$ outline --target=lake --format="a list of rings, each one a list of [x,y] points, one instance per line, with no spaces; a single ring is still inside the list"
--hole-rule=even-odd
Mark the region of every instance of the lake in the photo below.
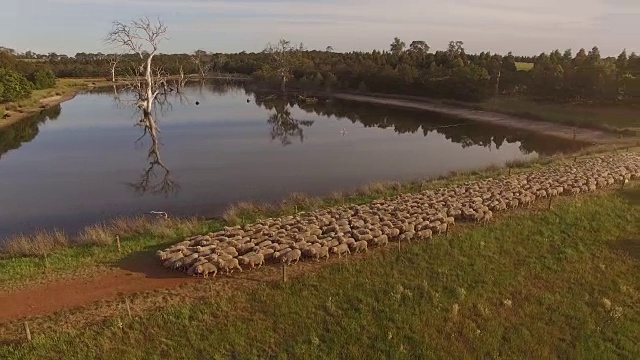
[[[155,113],[161,132],[161,157],[170,174],[157,167],[144,176],[149,167],[147,158],[150,142],[141,129],[135,125],[139,117],[127,94],[120,94],[118,102],[112,88],[91,91],[11,127],[0,130],[0,236],[56,227],[74,231],[85,225],[113,217],[136,215],[154,211],[165,211],[172,215],[218,216],[229,204],[244,200],[275,201],[297,191],[319,196],[336,191],[348,191],[372,181],[430,178],[456,171],[475,169],[512,160],[572,151],[578,146],[564,140],[515,130],[486,125],[426,112],[410,111],[323,99],[314,104],[296,103],[294,96],[287,100],[247,91],[241,85],[206,84],[189,86],[181,96],[167,95]]]

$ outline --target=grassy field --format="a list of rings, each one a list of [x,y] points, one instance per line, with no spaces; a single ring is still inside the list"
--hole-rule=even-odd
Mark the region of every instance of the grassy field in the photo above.
[[[534,63],[520,62],[516,62],[516,69],[519,71],[529,71],[533,69],[534,65]]]
[[[501,97],[488,100],[477,105],[478,109],[515,115],[531,119],[559,123],[572,126],[591,128],[595,128],[624,133],[631,135],[640,134],[640,108],[631,106],[609,106],[543,103],[530,100],[525,98],[511,97]]]
[[[219,292],[202,302],[178,305],[129,319],[113,319],[90,327],[40,335],[31,344],[0,347],[0,359],[82,359],[91,358],[114,359],[220,359],[224,358],[247,359],[353,359],[382,358],[407,359],[481,357],[504,358],[639,358],[640,353],[640,191],[637,187],[566,202],[549,211],[510,215],[487,227],[396,250],[375,252],[355,261],[344,261],[286,283],[260,283],[249,291]]]

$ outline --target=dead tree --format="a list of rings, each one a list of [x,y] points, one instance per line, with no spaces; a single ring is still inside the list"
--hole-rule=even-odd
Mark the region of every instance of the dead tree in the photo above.
[[[127,76],[127,87],[137,95],[136,106],[143,113],[137,125],[143,128],[143,133],[139,140],[149,135],[152,143],[148,155],[150,163],[137,187],[143,189],[149,187],[149,180],[154,174],[154,168],[159,165],[165,172],[165,179],[169,178],[169,170],[162,161],[160,155],[159,129],[153,115],[154,103],[159,93],[167,88],[167,73],[161,68],[153,66],[153,58],[157,53],[161,42],[166,39],[167,26],[158,18],[156,22],[152,22],[148,17],[134,20],[127,24],[114,20],[112,30],[108,35],[105,41],[110,44],[124,48],[129,52],[138,56],[141,62],[138,66],[133,66]],[[166,188],[166,183],[161,187]]]
[[[180,93],[181,91],[185,86],[187,81],[188,81],[188,77],[185,77],[183,66],[178,63],[176,63],[179,69],[179,76],[177,80],[175,82],[176,92]]]
[[[115,75],[115,71],[117,66],[121,59],[121,55],[116,53],[117,54],[111,54],[107,56],[107,59],[110,65],[111,69],[111,82],[115,82],[116,80]]]
[[[211,61],[207,60],[208,55],[206,51],[200,50],[196,50],[192,56],[191,54],[191,59],[195,64],[200,76],[200,80],[204,80],[209,72],[212,66]]]
[[[297,46],[292,45],[289,40],[281,39],[276,44],[268,43],[264,51],[265,53],[270,54],[275,65],[279,77],[281,81],[281,90],[286,93],[286,85],[291,76],[291,68],[296,60],[298,55],[304,50],[304,46],[302,43]]]

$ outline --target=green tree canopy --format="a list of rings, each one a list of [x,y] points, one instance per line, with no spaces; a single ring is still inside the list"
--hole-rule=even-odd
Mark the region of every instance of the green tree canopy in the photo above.
[[[0,68],[0,88],[3,90],[0,94],[0,102],[7,102],[21,100],[27,98],[31,95],[32,87],[31,83],[22,75],[12,70]]]

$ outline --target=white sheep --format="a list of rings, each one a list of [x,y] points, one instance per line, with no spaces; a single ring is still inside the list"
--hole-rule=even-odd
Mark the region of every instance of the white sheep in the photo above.
[[[242,268],[241,268],[237,259],[233,258],[226,260],[219,258],[217,263],[218,267],[222,270],[226,270],[227,275],[228,274],[232,273],[234,269],[238,269],[241,273],[242,272]]]
[[[300,259],[302,252],[298,249],[294,249],[280,256],[280,261],[283,263],[287,263],[285,264],[290,265],[293,263],[297,264]]]
[[[384,246],[388,245],[388,236],[386,235],[380,235],[373,240],[373,244],[379,246]]]
[[[354,253],[358,253],[361,251],[367,252],[368,250],[368,245],[367,241],[363,240],[360,240],[352,245],[351,248],[353,251],[354,249]]]
[[[256,264],[259,268],[260,267],[264,264],[265,260],[265,259],[264,255],[260,254],[256,254],[251,256],[246,257],[247,260],[246,265],[249,265],[252,269],[256,267]]]
[[[351,253],[349,249],[349,246],[345,244],[341,244],[331,248],[331,252],[337,254],[340,259],[342,256],[343,255],[350,255]]]

